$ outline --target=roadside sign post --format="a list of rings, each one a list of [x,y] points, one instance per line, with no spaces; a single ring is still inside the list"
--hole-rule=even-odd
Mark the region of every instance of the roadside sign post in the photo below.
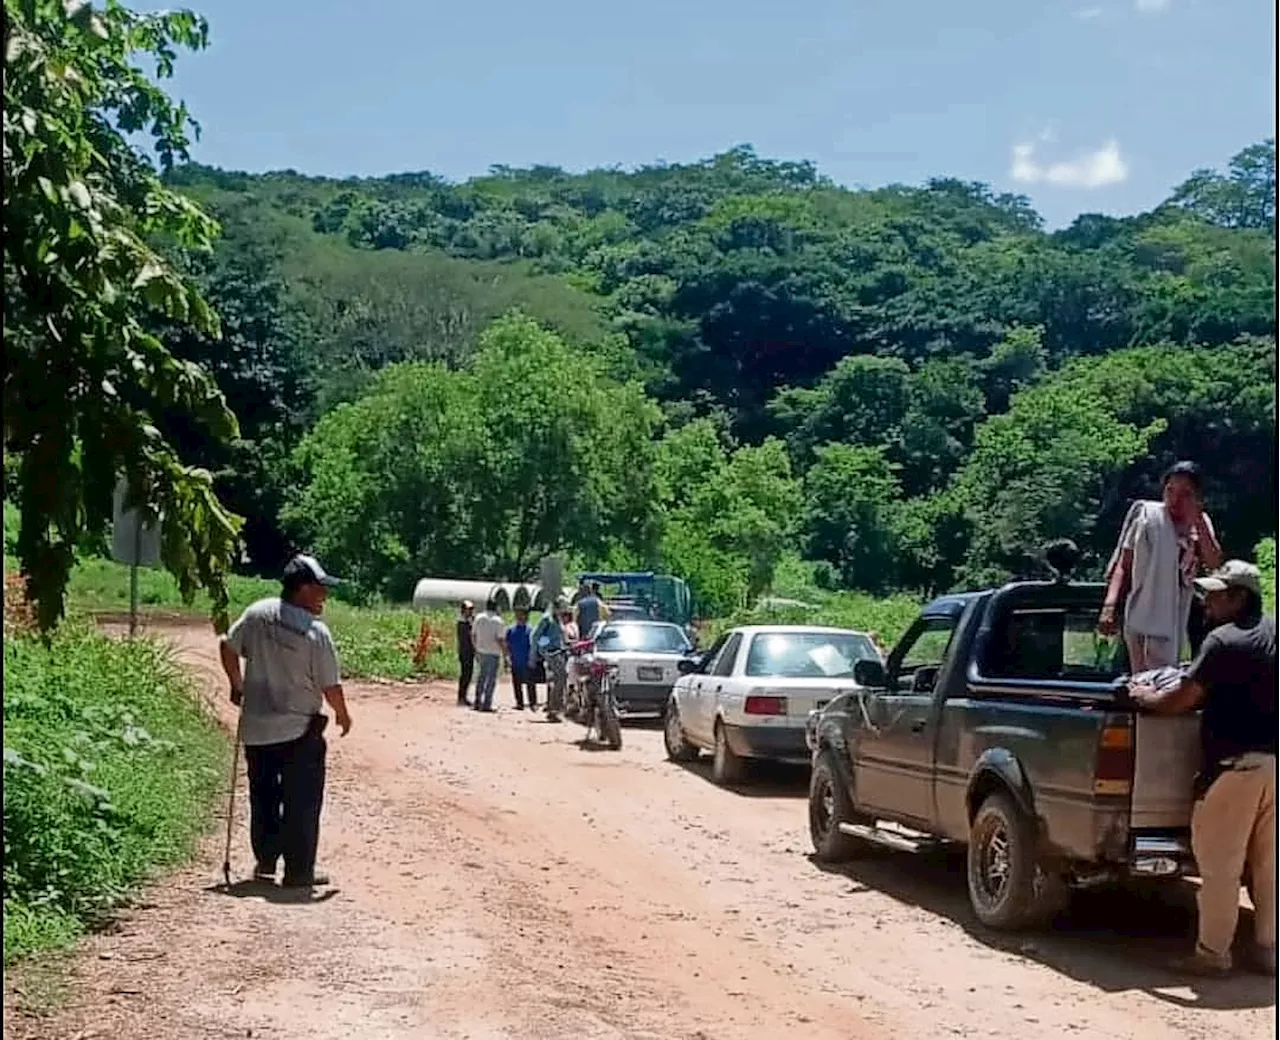
[[[540,577],[545,603],[544,612],[548,612],[553,608],[555,601],[563,595],[564,585],[564,562],[562,557],[558,555],[551,555],[541,559]]]
[[[130,569],[129,590],[129,636],[134,639],[137,630],[139,601],[139,567],[156,567],[160,559],[160,547],[159,532],[155,524],[144,524],[139,509],[126,510],[124,505],[128,490],[127,482],[122,476],[117,484],[114,497],[112,544],[112,555],[116,561],[128,565]]]

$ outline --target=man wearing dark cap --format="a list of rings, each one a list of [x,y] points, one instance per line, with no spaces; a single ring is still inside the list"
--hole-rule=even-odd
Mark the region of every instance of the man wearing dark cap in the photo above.
[[[459,613],[455,626],[456,644],[459,666],[459,679],[457,701],[458,706],[469,705],[468,692],[474,674],[475,662],[475,649],[472,628],[474,617],[474,603],[470,600],[465,600],[460,604]]]
[[[1197,780],[1192,820],[1192,844],[1202,882],[1198,895],[1198,938],[1194,953],[1177,964],[1188,973],[1222,975],[1232,969],[1231,947],[1238,923],[1240,877],[1246,875],[1255,910],[1251,966],[1274,977],[1276,969],[1276,869],[1277,653],[1275,620],[1263,616],[1259,568],[1233,559],[1194,584],[1204,599],[1204,614],[1213,627],[1183,679],[1162,689],[1138,687],[1133,690],[1134,701],[1159,714],[1180,714],[1201,707],[1202,768]]]
[[[323,734],[328,721],[321,708],[326,700],[344,737],[351,728],[334,640],[320,617],[330,588],[338,583],[312,556],[300,555],[290,560],[283,573],[281,597],[263,599],[248,607],[220,643],[221,662],[230,684],[232,703],[240,707],[240,738],[244,746],[249,787],[251,842],[256,861],[255,879],[273,879],[283,859],[282,886],[305,888],[329,883],[315,868],[327,749]]]

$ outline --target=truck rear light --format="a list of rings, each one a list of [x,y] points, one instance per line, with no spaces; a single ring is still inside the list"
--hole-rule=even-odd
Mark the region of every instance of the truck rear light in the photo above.
[[[774,696],[750,695],[745,698],[744,709],[745,714],[752,715],[787,715],[787,698]]]
[[[1096,770],[1093,789],[1095,795],[1110,796],[1129,795],[1132,789],[1134,766],[1134,740],[1133,717],[1111,715],[1104,718],[1104,723],[1099,735]]]

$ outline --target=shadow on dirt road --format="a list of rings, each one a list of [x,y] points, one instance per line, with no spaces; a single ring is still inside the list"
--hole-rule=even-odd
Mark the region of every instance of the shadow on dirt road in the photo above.
[[[832,865],[810,860],[822,872],[846,877],[859,885],[849,896],[872,890],[952,921],[976,940],[994,949],[1037,962],[1068,977],[1113,993],[1138,989],[1174,1005],[1211,1010],[1259,1008],[1276,1005],[1275,980],[1243,973],[1224,979],[1189,979],[1177,976],[1165,964],[1172,957],[1186,951],[1195,927],[1194,889],[1189,884],[1166,889],[1110,889],[1073,893],[1070,904],[1048,931],[1018,935],[991,931],[978,923],[970,907],[965,880],[965,855],[963,849],[917,855],[874,849],[856,861]],[[1242,909],[1238,938],[1243,944],[1252,933],[1253,913]],[[1190,999],[1166,991],[1179,989],[1191,991]]]

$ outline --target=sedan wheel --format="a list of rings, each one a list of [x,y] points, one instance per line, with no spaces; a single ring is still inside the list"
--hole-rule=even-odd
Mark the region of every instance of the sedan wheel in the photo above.
[[[717,722],[715,730],[715,738],[712,774],[713,781],[721,786],[742,782],[746,773],[746,760],[735,753],[729,745],[723,723]]]
[[[690,742],[685,735],[678,711],[673,703],[668,702],[664,718],[664,744],[669,761],[685,763],[695,761],[699,756],[699,748]]]

